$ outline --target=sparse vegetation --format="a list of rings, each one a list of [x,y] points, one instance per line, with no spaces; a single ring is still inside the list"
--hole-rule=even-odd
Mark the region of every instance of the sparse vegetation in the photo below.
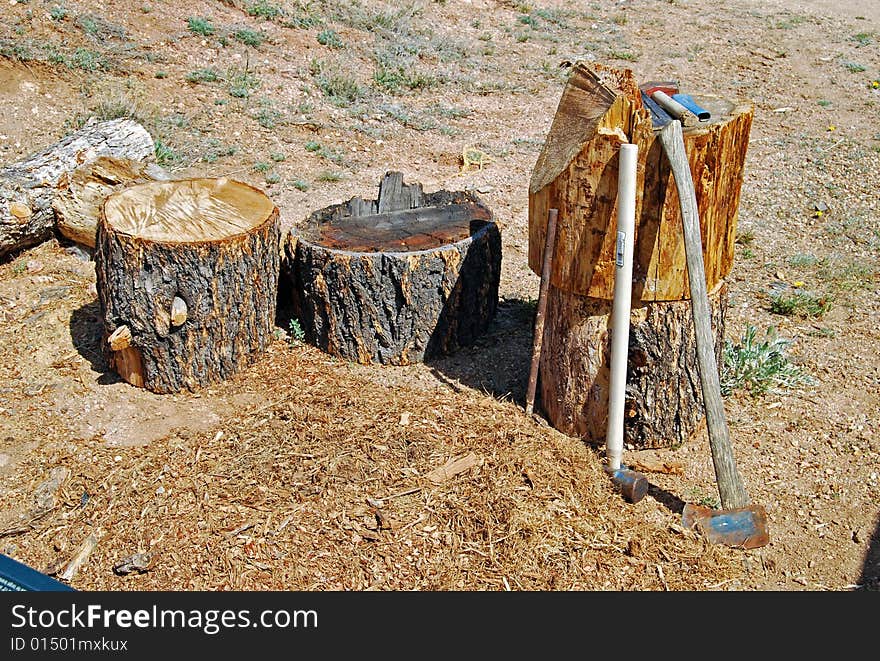
[[[235,98],[248,98],[260,85],[260,81],[258,77],[247,70],[239,71],[234,70],[227,75],[226,78],[228,85],[228,93]]]
[[[820,294],[799,290],[794,290],[771,295],[770,311],[781,315],[805,318],[819,318],[825,315],[831,308],[831,297],[826,294]]]
[[[317,85],[329,102],[336,106],[343,106],[351,104],[366,96],[366,92],[353,76],[345,72],[338,67],[322,61],[312,60],[310,67],[310,71]]]
[[[203,36],[210,36],[215,33],[215,29],[209,19],[200,17],[188,17],[187,22],[189,31],[195,34]]]
[[[106,60],[100,53],[83,48],[77,48],[66,62],[69,66],[81,69],[87,71],[95,71],[108,68]]]
[[[296,346],[303,343],[305,337],[305,333],[298,319],[294,318],[289,321],[289,340],[290,346]]]
[[[186,76],[186,80],[195,83],[209,83],[221,80],[221,74],[213,68],[206,68],[204,69],[200,69],[190,72]]]
[[[284,16],[284,11],[281,6],[275,3],[264,0],[258,0],[247,5],[247,13],[251,16],[262,18],[268,20],[273,20]]]
[[[155,150],[156,162],[160,165],[167,166],[176,164],[180,159],[178,155],[168,146],[158,139],[155,142]]]
[[[814,379],[799,367],[791,363],[786,354],[793,341],[778,337],[774,327],[768,327],[765,331],[763,339],[758,340],[756,327],[748,325],[739,343],[735,344],[726,340],[723,351],[723,361],[720,378],[722,395],[727,396],[735,390],[744,390],[755,396],[771,393],[776,393],[814,383]]]
[[[345,47],[341,39],[334,29],[326,29],[318,33],[317,38],[318,43],[327,47],[339,49]]]
[[[257,48],[265,41],[265,36],[263,33],[248,29],[240,29],[233,32],[232,35],[236,40],[245,45]]]

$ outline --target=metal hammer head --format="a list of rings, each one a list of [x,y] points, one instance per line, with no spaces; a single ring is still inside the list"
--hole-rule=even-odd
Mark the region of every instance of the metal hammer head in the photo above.
[[[716,510],[698,505],[686,504],[683,509],[682,522],[685,528],[701,531],[710,542],[746,549],[758,548],[767,545],[770,541],[765,508],[760,505],[750,505],[745,507],[722,510]]]
[[[677,82],[673,81],[649,81],[639,85],[639,89],[648,96],[652,96],[654,92],[661,91],[670,96],[679,93],[679,86]]]
[[[617,469],[613,469],[606,466],[605,470],[611,477],[612,483],[618,487],[628,502],[635,503],[641,500],[647,493],[649,484],[647,479],[639,472],[627,469],[624,465]]]

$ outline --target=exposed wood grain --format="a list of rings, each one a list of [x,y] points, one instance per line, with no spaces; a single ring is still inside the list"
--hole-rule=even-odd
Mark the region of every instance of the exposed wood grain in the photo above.
[[[559,208],[561,221],[553,259],[552,286],[594,298],[613,299],[617,154],[621,133],[639,146],[633,286],[634,298],[650,301],[682,300],[689,297],[684,245],[677,192],[648,113],[629,73],[625,71],[610,75],[597,65],[576,66],[562,95],[553,122],[532,175],[529,193],[529,266],[537,276],[541,271],[546,213],[549,208]],[[712,119],[684,131],[688,157],[696,188],[708,286],[710,290],[729,274],[733,261],[738,206],[753,113],[752,105],[710,95],[692,94],[695,100],[711,111]]]

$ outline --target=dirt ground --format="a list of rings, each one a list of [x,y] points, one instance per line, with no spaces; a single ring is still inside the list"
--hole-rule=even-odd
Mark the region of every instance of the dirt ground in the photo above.
[[[0,551],[56,576],[91,534],[98,544],[68,582],[80,590],[439,590],[851,591],[880,589],[880,329],[880,123],[880,5],[872,0],[846,2],[639,0],[612,2],[322,2],[172,1],[113,2],[3,2],[0,28],[0,163],[9,164],[54,142],[90,116],[136,118],[157,141],[157,161],[176,176],[230,176],[260,187],[276,202],[288,229],[317,209],[358,195],[373,199],[382,173],[395,169],[430,190],[477,190],[502,228],[503,262],[498,316],[477,344],[445,358],[405,367],[357,366],[279,334],[264,357],[229,380],[190,394],[156,395],[118,380],[102,357],[93,261],[59,237],[0,262]],[[718,503],[706,431],[679,448],[652,452],[682,471],[650,474],[650,495],[636,504],[626,504],[602,472],[603,448],[589,446],[523,414],[538,277],[526,266],[528,181],[566,80],[561,61],[581,59],[633,70],[637,80],[677,79],[684,89],[751,101],[755,109],[742,192],[726,336],[736,344],[748,327],[772,328],[789,341],[789,359],[815,379],[811,385],[754,395],[736,389],[724,402],[739,468],[751,499],[768,511],[771,542],[749,552],[713,544],[681,525],[682,502]],[[831,306],[823,315],[801,316],[771,311],[773,293],[793,289],[818,292]],[[459,456],[471,467],[448,480],[432,480],[432,470]],[[486,155],[483,167],[463,167],[467,149]],[[635,463],[641,454],[628,448],[623,462]]]

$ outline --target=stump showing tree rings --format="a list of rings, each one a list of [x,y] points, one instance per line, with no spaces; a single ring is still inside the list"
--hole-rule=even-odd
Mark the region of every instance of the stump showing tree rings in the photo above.
[[[291,233],[286,242],[283,269],[291,283],[291,311],[302,327],[306,340],[327,352],[361,364],[377,363],[403,365],[446,354],[472,343],[486,328],[497,310],[501,260],[501,236],[489,210],[475,195],[465,192],[422,193],[420,184],[404,185],[400,173],[387,173],[380,186],[379,199],[370,202],[359,198],[315,212],[299,234]]]
[[[95,260],[98,295],[111,365],[127,382],[161,393],[191,390],[227,378],[251,362],[267,347],[274,326],[280,256],[279,210],[264,193],[244,183],[222,178],[152,182],[136,185],[108,196],[102,207],[97,227]]]

